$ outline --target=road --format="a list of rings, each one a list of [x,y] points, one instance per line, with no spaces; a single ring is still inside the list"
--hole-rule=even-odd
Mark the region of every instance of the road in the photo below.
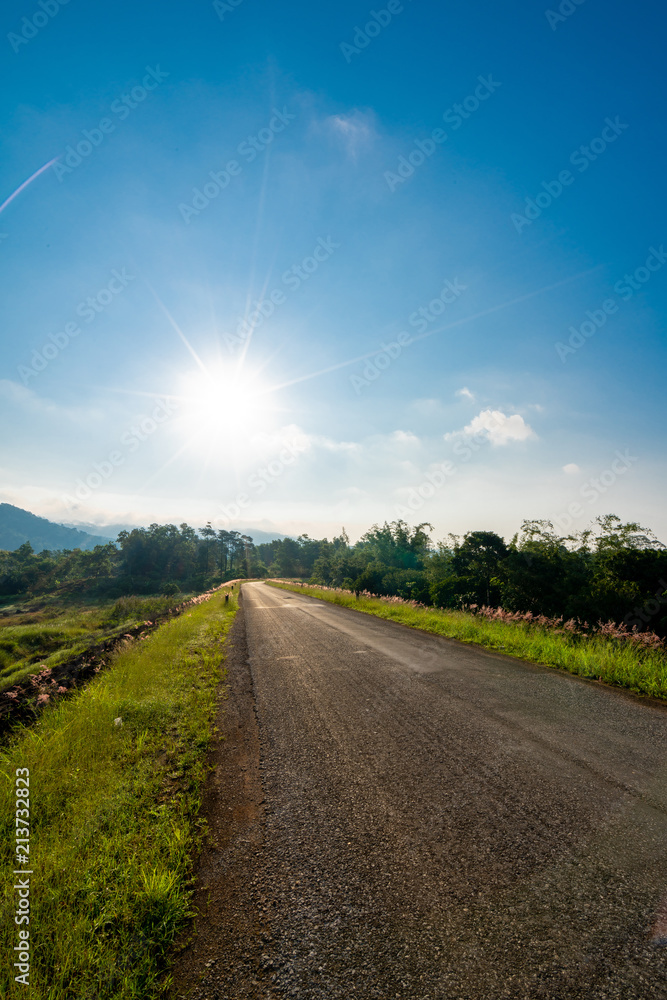
[[[246,584],[226,712],[226,737],[208,798],[214,845],[201,862],[199,900],[206,891],[207,914],[198,921],[198,940],[180,964],[206,976],[190,995],[183,971],[175,995],[225,1000],[298,998],[302,1000],[501,1000],[574,1000],[667,998],[667,711],[662,705],[554,671],[259,584]]]

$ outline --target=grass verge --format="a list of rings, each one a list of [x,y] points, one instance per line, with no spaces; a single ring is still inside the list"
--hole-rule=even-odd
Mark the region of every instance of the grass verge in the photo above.
[[[177,598],[157,597],[130,597],[108,602],[70,600],[61,607],[55,607],[49,602],[29,603],[26,610],[15,608],[15,614],[8,614],[6,608],[0,622],[0,693],[24,682],[42,667],[52,669],[83,653],[92,645],[121,634],[129,627],[145,620],[163,616],[186,600],[186,595]]]
[[[536,663],[558,668],[580,676],[623,687],[641,694],[667,700],[667,658],[659,651],[638,649],[630,643],[597,636],[570,635],[533,625],[492,621],[470,613],[421,607],[405,602],[355,596],[345,591],[271,581],[270,585],[310,596],[408,626],[481,646]]]
[[[35,726],[15,734],[1,756],[4,777],[0,821],[5,876],[1,948],[7,958],[19,943],[19,927],[13,922],[19,899],[11,873],[15,868],[15,770],[28,767],[30,774],[30,924],[30,971],[28,987],[16,981],[10,958],[0,972],[0,996],[48,1000],[96,1000],[158,997],[166,989],[165,954],[190,915],[192,857],[202,832],[198,812],[205,774],[205,757],[211,738],[223,654],[222,644],[238,607],[234,595],[225,605],[225,591],[219,591],[181,616],[166,623],[143,641],[131,643],[115,656],[113,665],[72,699],[48,709]]]

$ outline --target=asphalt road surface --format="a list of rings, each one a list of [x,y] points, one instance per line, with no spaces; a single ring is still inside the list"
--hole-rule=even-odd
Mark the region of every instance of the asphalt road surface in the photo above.
[[[181,958],[175,995],[224,1000],[299,998],[303,1000],[439,1000],[667,998],[667,710],[661,705],[551,670],[259,584],[244,585],[222,727],[224,738],[207,799],[214,842],[201,864],[197,941]]]

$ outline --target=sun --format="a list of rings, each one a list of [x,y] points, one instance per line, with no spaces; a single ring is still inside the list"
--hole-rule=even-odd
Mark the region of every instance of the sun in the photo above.
[[[263,428],[270,430],[273,424],[273,409],[268,388],[256,377],[246,372],[240,373],[232,366],[217,365],[203,367],[183,374],[177,397],[180,403],[181,414],[189,433],[196,435],[200,432],[209,440],[227,432],[253,431]]]

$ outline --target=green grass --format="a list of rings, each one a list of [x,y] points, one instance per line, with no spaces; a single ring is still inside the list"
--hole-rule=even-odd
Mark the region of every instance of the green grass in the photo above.
[[[100,642],[141,621],[153,619],[187,598],[184,594],[177,597],[128,597],[113,601],[88,603],[69,600],[60,606],[51,602],[27,602],[24,610],[18,607],[12,609],[13,613],[0,619],[0,693],[26,681],[31,673],[36,673],[40,664],[52,668],[83,653],[91,644]]]
[[[533,662],[561,669],[580,676],[624,687],[638,693],[663,699],[667,698],[667,657],[658,651],[638,649],[630,643],[611,640],[596,636],[574,636],[560,634],[551,629],[520,623],[493,622],[472,613],[419,607],[380,599],[359,597],[344,591],[272,582],[271,586],[300,593],[419,629],[481,646]]]
[[[110,623],[119,623],[128,621],[151,620],[167,613],[170,608],[174,607],[188,599],[187,596],[179,594],[175,596],[153,596],[145,597],[131,596],[119,598],[110,610],[106,619]]]
[[[205,756],[211,739],[224,640],[237,608],[234,596],[226,606],[222,591],[117,653],[110,668],[74,697],[45,711],[38,723],[15,734],[1,757],[3,777],[0,828],[5,874],[14,870],[15,793],[14,777],[17,767],[30,769],[31,890],[30,937],[33,949],[29,987],[16,983],[6,960],[0,972],[0,997],[47,1000],[143,999],[162,996],[166,953],[190,916],[192,861],[203,825],[197,817],[205,774]],[[10,957],[19,938],[13,919],[17,901],[11,876],[4,876],[1,953]]]

